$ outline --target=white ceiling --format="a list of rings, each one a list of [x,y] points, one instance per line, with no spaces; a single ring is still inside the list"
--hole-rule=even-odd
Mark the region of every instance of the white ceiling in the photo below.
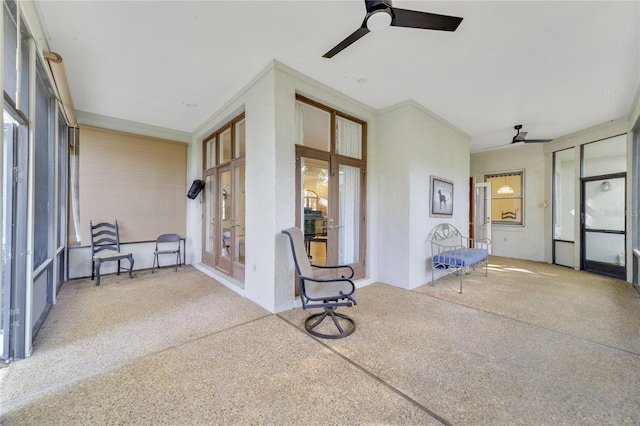
[[[520,123],[531,139],[554,138],[628,115],[640,86],[640,1],[583,1],[492,1],[394,1],[395,7],[464,17],[455,33],[391,27],[381,32],[370,33],[330,60],[321,56],[361,25],[365,12],[363,0],[317,1],[44,1],[37,4],[50,49],[63,57],[76,110],[192,132],[263,69],[273,58],[374,108],[382,109],[411,98],[470,135],[472,152],[508,144],[515,133],[513,126]]]

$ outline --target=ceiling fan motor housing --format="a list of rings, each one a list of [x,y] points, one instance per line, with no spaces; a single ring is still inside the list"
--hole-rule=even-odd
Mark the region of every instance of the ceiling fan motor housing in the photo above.
[[[391,1],[377,0],[365,0],[367,12],[364,23],[370,30],[382,29],[388,26],[394,18],[393,9],[391,5]],[[372,17],[373,19],[369,22]]]
[[[388,9],[390,12],[393,7],[391,0],[365,0],[366,9],[368,14],[376,12],[380,10]]]

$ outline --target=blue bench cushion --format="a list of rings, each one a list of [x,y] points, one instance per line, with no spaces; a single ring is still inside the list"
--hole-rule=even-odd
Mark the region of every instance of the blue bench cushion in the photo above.
[[[467,248],[463,250],[451,250],[443,252],[433,257],[434,265],[438,265],[439,267],[446,266],[452,266],[461,267],[471,266],[482,261],[488,257],[488,249],[481,249]]]

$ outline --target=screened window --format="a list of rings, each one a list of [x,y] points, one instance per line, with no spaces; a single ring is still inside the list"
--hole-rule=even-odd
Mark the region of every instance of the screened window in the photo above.
[[[623,172],[627,171],[626,159],[627,141],[627,136],[625,134],[583,145],[582,160],[582,177],[588,177],[604,175]]]
[[[553,238],[565,241],[574,241],[575,207],[574,201],[575,193],[575,148],[571,148],[562,151],[554,152],[554,158],[553,195],[554,199],[553,208]]]
[[[524,219],[523,215],[524,209],[524,172],[522,171],[508,172],[485,175],[485,182],[491,182],[492,200],[492,206],[491,219],[494,224],[515,225],[524,225]]]
[[[3,69],[4,73],[3,84],[3,89],[9,97],[14,103],[15,107],[28,117],[29,109],[29,63],[30,57],[29,52],[30,38],[23,20],[21,24],[20,51],[19,59],[17,53],[18,41],[15,14],[15,4],[10,5],[5,2],[5,9],[3,15]],[[18,90],[20,91],[20,100],[16,97]],[[21,69],[20,76],[17,75],[17,69]],[[11,6],[12,10],[8,10]],[[20,61],[19,67],[18,60]]]
[[[53,139],[53,132],[51,106],[51,96],[42,70],[39,66],[36,82],[35,151],[34,155],[35,159],[34,218],[34,269],[43,264],[50,256],[50,243],[52,236],[50,232],[53,216],[53,163],[49,160],[53,153],[52,145]]]

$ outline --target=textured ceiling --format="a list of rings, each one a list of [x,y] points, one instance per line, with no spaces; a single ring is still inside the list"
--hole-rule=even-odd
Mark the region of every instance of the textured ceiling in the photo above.
[[[522,124],[530,139],[554,138],[628,115],[640,84],[640,1],[466,2],[394,1],[396,7],[464,17],[459,29],[452,33],[392,27],[380,32],[372,32],[330,60],[321,56],[361,25],[365,12],[364,1],[44,1],[36,3],[50,48],[63,56],[76,110],[191,132],[242,88],[270,62],[273,58],[374,108],[384,108],[412,98],[471,136],[472,151],[510,144],[514,124]]]

